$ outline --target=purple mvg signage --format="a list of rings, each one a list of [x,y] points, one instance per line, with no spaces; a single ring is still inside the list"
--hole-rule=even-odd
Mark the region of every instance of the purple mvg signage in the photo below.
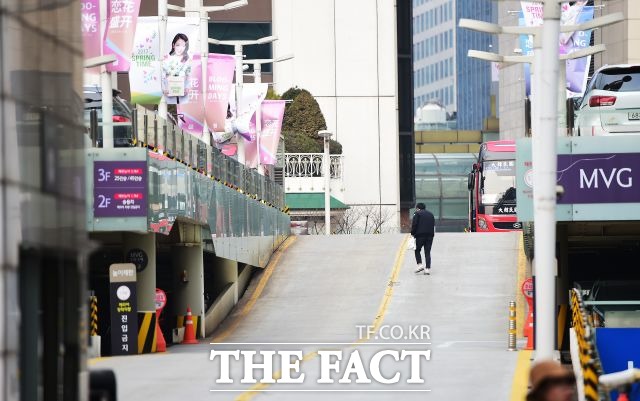
[[[94,161],[94,202],[93,211],[95,217],[147,217],[147,166],[146,161]]]
[[[557,184],[564,187],[564,195],[558,200],[558,204],[615,203],[635,203],[640,202],[640,153],[611,153],[609,154],[584,154],[558,155],[557,178]]]

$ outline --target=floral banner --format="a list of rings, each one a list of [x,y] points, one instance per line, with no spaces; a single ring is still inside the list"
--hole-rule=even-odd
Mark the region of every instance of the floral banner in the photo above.
[[[107,24],[103,46],[103,55],[112,54],[116,56],[116,62],[107,65],[107,71],[114,72],[129,71],[131,54],[140,5],[140,0],[109,0],[107,8]]]
[[[83,0],[81,3],[81,28],[83,43],[84,59],[88,59],[101,56],[101,39],[102,35],[100,31],[100,11],[99,0]],[[90,69],[85,69],[85,72],[96,76],[100,71],[98,66]]]
[[[189,87],[187,92],[188,102],[178,104],[177,108],[179,125],[183,130],[195,135],[201,137],[203,132],[205,117],[204,100],[202,92],[202,76],[201,59],[200,55],[194,55],[191,59],[191,71]]]
[[[214,133],[214,140],[220,142],[220,135],[216,134],[225,132],[225,123],[229,107],[229,98],[231,91],[235,65],[235,59],[233,55],[217,54],[209,54],[207,74],[207,96],[205,102],[205,116],[208,128]]]
[[[131,91],[131,102],[135,104],[159,104],[162,94],[159,53],[159,26],[157,17],[140,17],[138,20],[134,41],[129,74],[130,87]]]
[[[161,73],[162,81],[162,90],[165,96],[168,104],[185,104],[190,101],[191,85],[194,81],[191,78],[192,73],[197,69],[201,69],[199,64],[192,63],[192,59],[195,55],[200,53],[199,28],[199,20],[196,18],[174,17],[169,17],[167,25],[167,31],[165,48],[167,53],[162,56],[162,69]],[[172,89],[182,87],[182,92],[172,92]]]

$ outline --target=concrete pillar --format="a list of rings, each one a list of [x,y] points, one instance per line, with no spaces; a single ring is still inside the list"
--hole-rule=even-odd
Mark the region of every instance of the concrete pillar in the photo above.
[[[174,314],[179,317],[186,315],[187,307],[190,307],[193,316],[198,316],[198,323],[196,321],[197,333],[200,337],[204,337],[205,330],[204,325],[204,285],[203,262],[203,249],[201,244],[182,244],[173,246],[172,253],[172,266],[176,282],[175,287],[175,291]]]
[[[148,233],[140,234],[127,232],[123,234],[123,243],[124,261],[136,264],[137,278],[136,282],[137,292],[138,339],[138,353],[149,353],[156,352],[155,343],[156,332],[155,328],[156,324],[155,291],[157,283],[156,278],[156,240],[155,233]]]
[[[156,267],[156,240],[155,233],[138,234],[134,233],[123,233],[123,249],[125,261],[133,263],[137,265],[137,286],[138,312],[155,312]],[[138,265],[140,259],[147,259],[146,267],[142,267]]]

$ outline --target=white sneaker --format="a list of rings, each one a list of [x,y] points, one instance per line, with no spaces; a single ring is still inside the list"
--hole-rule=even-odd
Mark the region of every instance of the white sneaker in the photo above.
[[[430,275],[430,272],[431,268],[425,268],[424,270],[424,274],[426,275]]]
[[[418,264],[418,268],[415,271],[415,273],[419,273],[423,271],[425,268],[423,264]]]

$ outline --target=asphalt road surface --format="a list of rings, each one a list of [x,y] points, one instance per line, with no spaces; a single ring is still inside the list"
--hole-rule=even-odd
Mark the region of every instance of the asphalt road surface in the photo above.
[[[515,299],[518,237],[516,233],[497,234],[437,233],[432,250],[432,271],[430,275],[415,275],[414,253],[403,250],[406,235],[300,236],[287,248],[267,281],[264,272],[254,278],[242,301],[213,336],[197,345],[172,346],[166,353],[124,357],[101,358],[91,361],[91,369],[110,368],[116,371],[119,401],[220,400],[424,400],[452,401],[457,400],[492,401],[509,399],[517,355],[507,351],[508,301]],[[293,379],[304,373],[303,383],[241,383],[248,361],[263,363],[262,356],[242,355],[225,365],[219,355],[210,361],[211,351],[299,351],[298,372],[289,370]],[[282,379],[280,354],[275,354],[271,377]],[[224,366],[228,366],[231,384],[216,383],[222,376]],[[258,382],[263,376],[259,369],[252,372]],[[335,382],[331,384],[317,383],[321,377]],[[397,383],[383,384],[385,380],[393,380],[397,372]],[[405,353],[403,360],[395,360],[394,350],[400,358]],[[350,379],[352,383],[340,383],[339,379]]]

